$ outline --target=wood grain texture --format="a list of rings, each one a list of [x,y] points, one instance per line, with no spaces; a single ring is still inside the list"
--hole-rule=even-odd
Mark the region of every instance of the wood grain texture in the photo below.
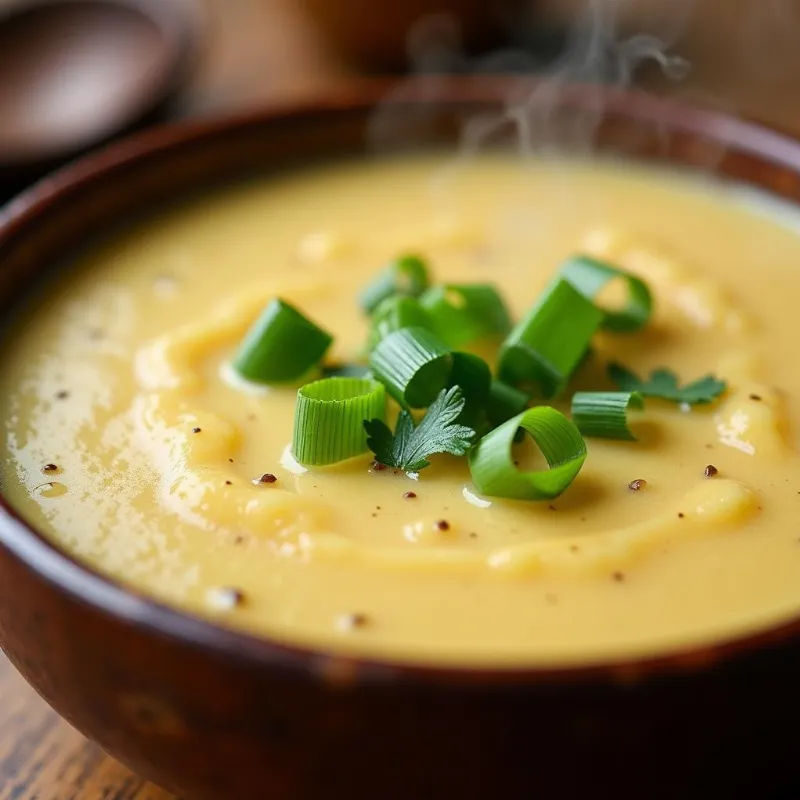
[[[4,656],[0,656],[0,800],[173,800],[173,796],[140,779],[83,737],[46,705],[26,683]]]

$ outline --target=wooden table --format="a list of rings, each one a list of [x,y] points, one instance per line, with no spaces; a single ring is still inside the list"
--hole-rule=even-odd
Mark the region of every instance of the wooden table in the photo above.
[[[298,14],[294,0],[204,0],[209,7],[211,39],[207,53],[179,108],[179,115],[203,115],[227,108],[265,102],[289,94],[319,90],[330,79],[341,75],[342,70]],[[91,743],[51,711],[0,654],[0,800],[169,800],[173,796],[138,778]],[[747,81],[749,63],[720,71],[711,58],[688,81],[677,88],[676,94],[695,99],[714,96],[719,107],[745,113],[800,133],[800,106],[793,101],[800,83],[800,53],[795,53],[793,62],[781,70],[781,80],[772,80],[762,73],[760,82]],[[795,45],[784,37],[782,44],[794,53]],[[702,31],[694,33],[700,41],[707,42]]]
[[[83,737],[46,705],[16,672],[3,656],[0,662],[0,800],[169,800],[172,796],[133,775]]]

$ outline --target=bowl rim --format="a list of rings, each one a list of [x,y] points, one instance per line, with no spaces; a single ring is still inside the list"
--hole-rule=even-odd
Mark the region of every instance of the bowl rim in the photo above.
[[[349,684],[505,686],[563,683],[627,683],[705,668],[741,659],[800,637],[800,612],[789,620],[749,633],[671,649],[657,654],[574,663],[534,665],[496,665],[416,662],[402,659],[365,657],[292,644],[230,628],[162,603],[82,563],[50,541],[16,511],[0,489],[0,544],[30,572],[91,611],[157,637],[171,639],[183,646],[248,667],[282,669],[315,681],[339,677]],[[214,119],[184,122],[147,130],[106,146],[44,178],[0,209],[0,247],[59,202],[118,170],[194,143],[200,144],[289,117],[299,119],[322,114],[368,110],[385,99],[394,83],[383,79],[351,80],[326,91],[322,97],[309,96],[273,103],[269,107]],[[604,113],[634,119],[658,120],[672,129],[725,144],[800,174],[800,141],[755,122],[636,91],[574,85],[564,88],[559,103],[580,107],[603,92]],[[447,105],[500,102],[508,85],[508,77],[437,76],[435,82]]]

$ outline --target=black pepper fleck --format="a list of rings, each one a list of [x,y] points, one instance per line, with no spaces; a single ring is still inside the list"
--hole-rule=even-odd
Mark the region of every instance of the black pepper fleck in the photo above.
[[[273,484],[277,481],[277,477],[273,474],[269,473],[264,473],[261,477],[253,481],[253,483],[258,484]]]
[[[683,517],[684,519],[685,515],[683,512],[679,512],[678,515],[678,517],[682,519]]]
[[[434,526],[437,530],[442,531],[446,531],[450,529],[450,524],[445,520],[441,519],[436,522]]]
[[[225,483],[225,485],[230,486],[232,485],[232,481],[228,480],[226,480]]]
[[[199,427],[193,427],[191,432],[196,434],[201,432],[201,428]]]
[[[388,468],[384,465],[377,461],[373,461],[371,465],[371,471],[378,472],[386,470]]]
[[[404,499],[413,499],[417,497],[416,493],[412,491],[408,491],[403,494]]]
[[[718,469],[713,465],[710,464],[705,467],[703,475],[707,478],[715,477],[718,473]]]
[[[243,591],[235,587],[221,587],[213,591],[212,602],[216,605],[223,608],[231,608],[241,606],[245,601],[245,595]]]
[[[760,395],[753,393],[752,392],[749,396],[750,399],[757,402],[762,400],[762,398]]]
[[[45,472],[55,472],[59,469],[57,465],[52,463],[48,463],[43,466],[42,471]]]
[[[67,399],[69,396],[69,392],[66,390],[61,390],[55,393],[55,395],[56,399],[61,400]]]
[[[553,511],[557,511],[557,509],[555,505],[549,504],[548,507],[549,510]]]
[[[619,571],[615,571],[612,576],[615,582],[622,582],[625,580],[625,576],[623,572]]]
[[[636,492],[641,490],[645,488],[647,484],[646,480],[642,479],[636,479],[627,484],[630,491]]]
[[[366,614],[356,612],[342,615],[337,622],[338,628],[345,630],[352,630],[365,627],[368,624],[369,620]]]

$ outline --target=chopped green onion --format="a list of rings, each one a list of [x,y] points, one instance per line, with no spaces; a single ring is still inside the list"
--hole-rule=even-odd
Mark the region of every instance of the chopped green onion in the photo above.
[[[511,329],[510,317],[504,302],[495,287],[489,284],[449,284],[429,288],[420,298],[419,302],[430,314],[434,332],[448,345],[455,348],[474,341],[494,335],[504,335]]]
[[[547,500],[558,496],[570,485],[580,470],[586,458],[586,447],[583,438],[575,425],[556,409],[546,406],[538,406],[527,410],[510,419],[488,434],[470,451],[469,460],[472,480],[479,492],[489,496],[526,500]],[[531,436],[544,456],[550,468],[546,470],[522,471],[513,464],[512,445],[517,429],[521,428]]]
[[[563,390],[567,382],[586,354],[591,339],[603,319],[603,312],[598,309],[566,279],[560,278],[553,282],[527,316],[516,325],[501,347],[498,368],[500,380],[513,385],[532,384],[546,397],[553,397]]]
[[[568,261],[560,268],[560,275],[568,281],[589,300],[594,300],[605,286],[614,280],[621,279],[625,281],[627,290],[627,299],[623,309],[616,311],[603,308],[604,317],[601,327],[618,332],[632,332],[640,329],[647,323],[651,315],[653,302],[651,293],[646,283],[634,275],[592,258],[584,256],[575,256]]]
[[[573,395],[571,411],[573,420],[583,436],[589,437],[635,441],[636,437],[629,428],[627,420],[627,413],[630,409],[641,410],[643,406],[642,396],[637,392],[578,392]]]
[[[375,378],[383,383],[391,396],[405,408],[426,408],[443,389],[456,385],[460,386],[466,403],[467,414],[471,420],[477,412],[482,411],[487,401],[491,379],[490,369],[484,360],[471,353],[453,352],[431,332],[421,328],[411,327],[390,333],[380,341],[370,355],[370,367]]]
[[[407,408],[426,408],[447,384],[452,370],[453,362],[451,351],[432,333],[422,328],[402,328],[389,334],[380,341],[370,355],[370,367],[376,379],[383,383],[389,393],[398,403]]]
[[[427,265],[423,259],[415,255],[405,255],[392,262],[379,273],[361,294],[361,305],[366,313],[372,314],[382,301],[394,295],[404,295],[418,298],[430,284]]]
[[[465,352],[454,352],[452,356],[453,362],[451,374],[447,386],[460,386],[465,403],[464,409],[458,419],[459,422],[474,428],[483,420],[492,382],[491,371],[486,361],[474,354]]]
[[[233,367],[246,379],[261,383],[281,383],[294,381],[306,375],[313,366],[320,362],[333,340],[332,336],[309,320],[292,306],[278,298],[271,301],[245,336],[233,360]]]
[[[396,295],[383,300],[373,312],[369,340],[369,350],[373,349],[377,342],[392,332],[403,328],[414,327],[433,329],[432,321],[429,314],[420,304],[416,298],[403,295]]]
[[[491,425],[495,427],[523,411],[527,406],[530,399],[528,394],[495,378],[491,383],[487,407],[487,418]]]
[[[329,465],[352,457],[367,451],[366,436],[363,425],[364,420],[378,419],[383,420],[385,416],[385,389],[379,382],[369,379],[330,377],[310,383],[299,389],[296,402],[292,451],[295,459],[301,464],[309,466]]]
[[[368,366],[364,364],[354,363],[339,363],[335,364],[326,365],[322,367],[322,378],[332,377],[365,378],[372,376]]]

